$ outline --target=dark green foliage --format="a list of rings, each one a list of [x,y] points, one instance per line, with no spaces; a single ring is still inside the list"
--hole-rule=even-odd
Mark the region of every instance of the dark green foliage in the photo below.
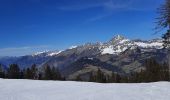
[[[38,80],[42,80],[42,73],[39,73],[38,76]]]
[[[139,71],[141,72],[134,72],[129,75],[120,75],[116,73],[112,73],[112,74],[113,75],[109,76],[104,75],[104,74],[99,68],[96,75],[90,74],[89,81],[91,82],[108,83],[134,83],[149,82],[166,81],[170,81],[170,76],[169,78],[170,73],[169,72],[169,68],[167,63],[161,64],[158,63],[155,59],[151,58],[151,59],[146,60],[145,64],[145,68],[147,69],[143,70]]]
[[[35,64],[34,63],[31,67],[31,79],[38,79],[38,73],[37,72],[38,70]]]
[[[157,24],[156,28],[157,30],[160,29],[160,30],[168,28],[166,29],[168,29],[166,33],[162,35],[164,36],[163,37],[162,36],[163,40],[164,45],[163,43],[164,48],[168,48],[169,49],[167,53],[168,54],[168,58],[169,62],[168,60],[169,66],[170,68],[170,0],[165,0],[165,3],[162,5],[161,6],[158,10],[159,16],[157,19]]]
[[[157,29],[165,29],[163,28],[167,29],[166,28],[168,29],[166,33],[162,35],[164,36],[162,37],[163,39],[163,44],[164,48],[167,48],[168,50],[167,54],[168,56],[168,63],[170,68],[170,0],[165,0],[165,4],[164,4],[158,9],[158,13],[160,14],[158,18],[156,19],[158,20],[157,23]]]
[[[52,80],[53,78],[52,71],[49,65],[48,64],[45,68],[44,75],[44,79],[47,80]]]
[[[164,48],[166,48],[170,49],[170,30],[168,30],[167,33],[164,34],[162,38],[163,38],[163,41],[164,45],[163,43]]]
[[[134,83],[137,82],[137,83],[142,82],[150,82],[165,81],[169,81],[169,69],[168,64],[164,63],[165,64],[161,64],[157,63],[157,62],[156,60],[151,58],[151,59],[146,60],[145,66],[146,68],[145,70],[141,70],[141,72],[137,73],[132,73],[129,79],[130,79],[129,81]]]
[[[31,68],[24,69],[20,70],[19,66],[16,64],[11,64],[7,71],[7,72],[6,74],[4,70],[3,72],[3,69],[1,65],[0,66],[0,78],[4,78],[17,79],[36,79],[43,80],[41,79],[50,80],[64,80],[66,79],[62,77],[59,70],[57,68],[53,67],[51,69],[51,67],[47,65],[43,71],[41,73],[38,69],[34,63],[31,67]]]
[[[20,75],[19,79],[24,79],[24,70],[22,70],[20,71]]]
[[[89,76],[89,82],[95,82],[95,77],[92,72],[91,72]]]
[[[0,65],[0,78],[5,78],[5,71],[3,69],[1,63]]]
[[[82,81],[81,77],[79,76],[77,76],[75,80],[76,81]]]
[[[109,77],[108,78],[107,82],[110,83],[116,83],[116,78],[115,73],[111,73],[113,74]]]
[[[16,64],[11,64],[8,70],[8,78],[13,79],[19,79],[20,77],[20,69],[18,65]]]
[[[91,72],[89,75],[89,80],[90,82],[109,83],[136,83],[147,82],[166,81],[170,81],[170,77],[169,68],[167,63],[162,64],[158,63],[155,59],[151,58],[145,61],[145,71],[144,69],[139,72],[134,72],[128,75],[120,75],[117,73],[112,73],[112,75],[107,75],[107,73],[104,73],[99,67],[98,70],[95,72]],[[57,68],[53,67],[51,67],[48,65],[43,69],[45,70],[38,71],[36,65],[32,65],[31,68],[20,70],[19,66],[16,64],[11,64],[6,74],[5,73],[5,72],[0,64],[0,78],[4,78],[19,79],[27,79],[52,80],[65,80],[61,75],[59,70]],[[77,81],[83,81],[83,80],[80,75],[74,80]]]
[[[29,79],[38,79],[38,70],[35,64],[34,64],[30,67],[32,68],[28,68],[25,70],[26,69],[23,70],[24,76],[24,78]]]
[[[168,80],[168,79],[169,78],[164,75],[168,75],[169,71],[169,69],[165,63],[164,66],[158,63],[153,59],[150,59],[146,61],[146,66],[145,64],[146,68],[145,75],[147,75],[147,77],[146,81],[151,82],[159,81],[163,81]]]
[[[89,82],[95,82],[102,83],[106,83],[107,82],[107,78],[101,70],[101,69],[98,68],[97,72],[95,73],[97,74],[93,74],[92,71],[89,76]]]
[[[54,67],[52,67],[52,72],[53,80],[62,80],[62,77],[60,73],[59,69],[58,69]]]
[[[95,80],[96,78],[96,82],[102,83],[106,83],[106,77],[103,72],[99,69],[98,70],[96,76]]]
[[[115,77],[116,81],[115,79],[116,83],[120,83],[121,81],[121,76],[119,74],[115,74]]]
[[[47,80],[62,80],[61,74],[60,73],[58,69],[54,67],[51,68],[49,65],[47,65],[44,71],[44,79]]]
[[[158,8],[159,17],[155,19],[157,19],[157,23],[156,21],[157,24],[156,29],[160,29],[160,30],[164,28],[168,28],[166,27],[170,28],[170,12],[169,14],[170,10],[170,0],[165,0],[165,4],[161,5],[161,6],[162,7]]]
[[[27,68],[24,75],[26,79],[32,79],[32,73],[30,69],[31,68]]]
[[[162,80],[165,81],[170,81],[170,71],[169,67],[167,63],[164,63],[162,67],[163,67],[162,76]]]

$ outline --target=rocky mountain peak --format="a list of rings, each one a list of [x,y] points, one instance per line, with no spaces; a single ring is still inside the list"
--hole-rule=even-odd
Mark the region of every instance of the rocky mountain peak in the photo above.
[[[113,37],[109,42],[111,43],[118,42],[122,40],[126,40],[127,39],[123,36],[121,35],[117,35]]]

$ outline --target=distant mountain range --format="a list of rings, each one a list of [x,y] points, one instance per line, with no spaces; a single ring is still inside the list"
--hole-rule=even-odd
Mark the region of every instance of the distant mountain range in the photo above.
[[[33,64],[35,64],[40,68],[44,67],[47,65],[53,66],[59,68],[59,69],[62,73],[62,74],[68,78],[74,79],[75,77],[79,75],[83,76],[93,71],[96,71],[96,69],[101,68],[104,72],[108,74],[111,72],[115,72],[123,74],[127,74],[133,71],[139,71],[144,68],[144,61],[149,58],[153,57],[163,63],[166,59],[166,50],[162,48],[162,40],[160,39],[155,39],[146,41],[140,40],[131,40],[119,35],[118,35],[114,37],[109,41],[104,43],[89,43],[82,45],[76,46],[72,46],[72,47],[62,51],[48,51],[36,53],[32,55],[28,55],[19,57],[1,57],[0,59],[0,63],[6,66],[10,64],[14,63],[18,64],[21,68],[25,68],[29,67]]]

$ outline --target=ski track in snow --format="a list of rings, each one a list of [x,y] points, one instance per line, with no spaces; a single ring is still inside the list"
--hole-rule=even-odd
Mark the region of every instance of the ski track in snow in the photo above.
[[[113,83],[105,84],[95,83],[81,82],[61,81],[49,81],[29,80],[20,80],[0,79],[0,100],[170,100],[170,83],[168,82],[145,83],[135,84],[119,84]]]

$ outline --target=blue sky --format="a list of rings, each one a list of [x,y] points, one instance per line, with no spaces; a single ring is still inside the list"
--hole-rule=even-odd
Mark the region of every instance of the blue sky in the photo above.
[[[128,38],[133,39],[139,38],[144,39],[149,39],[156,38],[162,36],[160,34],[153,35],[154,31],[155,24],[156,10],[163,2],[163,0],[0,0],[0,35],[1,39],[0,46],[0,56],[18,56],[28,54],[39,51],[48,50],[60,50],[70,47],[68,46],[83,44],[87,42],[107,41],[115,35],[119,34],[123,35]]]

